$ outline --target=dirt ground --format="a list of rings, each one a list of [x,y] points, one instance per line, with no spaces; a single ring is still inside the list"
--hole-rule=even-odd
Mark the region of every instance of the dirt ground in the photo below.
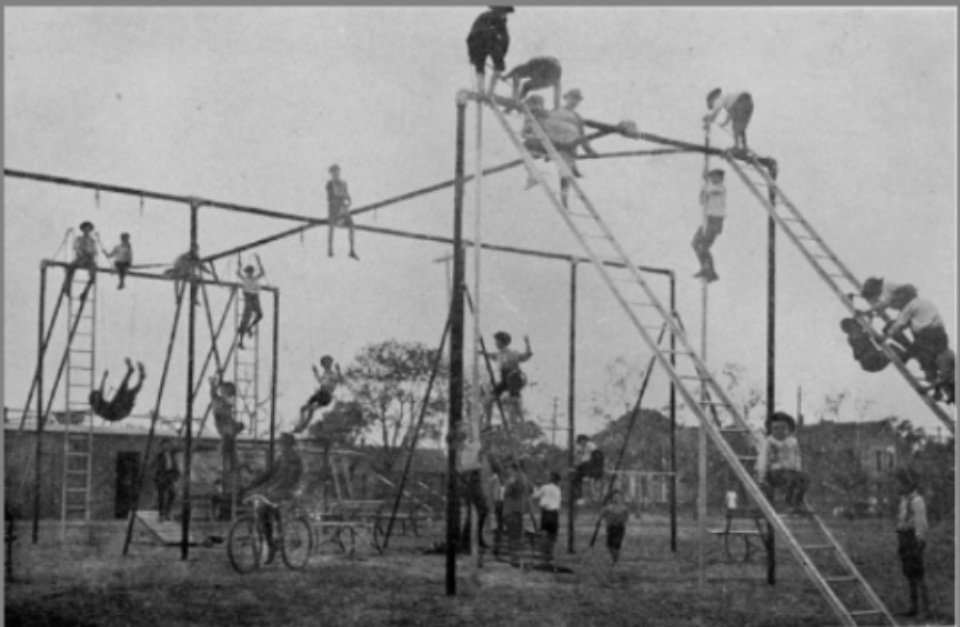
[[[425,553],[443,534],[442,523],[418,536],[395,536],[382,557],[362,543],[353,558],[336,553],[326,544],[303,571],[290,571],[277,562],[246,576],[233,572],[223,544],[191,548],[188,561],[181,560],[180,549],[136,542],[127,557],[122,557],[123,523],[100,524],[85,541],[59,543],[58,526],[41,528],[41,543],[31,545],[28,529],[22,529],[14,553],[14,581],[5,583],[5,624],[30,626],[275,625],[285,626],[402,625],[645,626],[833,625],[835,621],[827,606],[781,546],[777,586],[767,586],[761,556],[749,564],[728,562],[715,538],[706,545],[706,585],[699,591],[696,528],[693,522],[681,519],[677,554],[670,551],[668,520],[646,515],[629,527],[621,562],[612,568],[601,537],[593,549],[588,547],[592,519],[584,517],[578,526],[577,553],[568,555],[566,534],[561,531],[557,560],[573,572],[556,573],[522,569],[487,559],[473,579],[469,557],[458,558],[457,596],[445,595],[445,556]],[[906,588],[900,573],[891,521],[884,520],[834,521],[831,527],[882,599],[894,613],[906,606]],[[927,554],[927,568],[933,611],[928,624],[954,624],[954,528],[951,520],[933,529]]]

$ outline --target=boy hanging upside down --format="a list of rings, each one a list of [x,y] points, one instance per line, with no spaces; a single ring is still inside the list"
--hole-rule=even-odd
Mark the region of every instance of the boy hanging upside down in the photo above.
[[[108,421],[112,422],[121,420],[130,414],[135,404],[136,399],[145,379],[145,368],[141,362],[137,363],[139,371],[139,380],[136,386],[132,388],[127,387],[134,370],[132,362],[128,357],[125,361],[127,368],[127,372],[121,383],[120,387],[109,402],[105,400],[104,388],[109,371],[104,371],[99,389],[89,392],[89,402],[95,414]]]

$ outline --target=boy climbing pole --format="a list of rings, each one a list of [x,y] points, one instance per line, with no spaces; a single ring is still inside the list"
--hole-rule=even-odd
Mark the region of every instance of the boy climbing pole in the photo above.
[[[722,232],[726,211],[726,192],[724,184],[724,171],[720,169],[714,169],[704,173],[704,183],[700,193],[700,201],[703,211],[703,223],[698,227],[692,242],[693,248],[702,267],[693,277],[704,279],[707,283],[715,281],[719,278],[716,272],[710,250],[717,236]]]
[[[74,258],[71,263],[67,266],[63,288],[63,292],[67,297],[71,297],[71,289],[74,274],[77,268],[84,268],[88,270],[91,284],[95,279],[97,267],[97,257],[99,244],[93,233],[94,225],[88,221],[83,221],[79,227],[81,234],[74,239],[73,246]]]
[[[559,60],[554,57],[545,56],[541,57],[535,57],[520,65],[515,66],[512,70],[503,76],[502,80],[512,83],[512,100],[522,100],[532,91],[552,87],[554,94],[554,109],[558,109],[560,105],[561,81],[562,70]],[[511,111],[513,107],[506,107],[505,112]]]
[[[254,255],[257,263],[257,269],[252,265],[247,265],[241,274],[239,255],[238,262],[237,275],[241,280],[244,299],[244,307],[238,332],[239,337],[238,348],[244,349],[243,341],[244,335],[252,337],[253,330],[263,317],[259,296],[260,288],[260,281],[265,275],[262,264],[258,255]]]
[[[132,388],[129,387],[129,382],[134,370],[131,359],[127,358],[125,362],[127,366],[127,371],[118,390],[110,401],[106,400],[104,392],[105,383],[108,376],[108,371],[104,370],[99,389],[91,391],[89,395],[89,402],[94,413],[104,419],[113,422],[121,420],[129,416],[134,406],[137,397],[145,379],[145,369],[142,363],[138,361],[139,379],[137,385]]]
[[[725,119],[718,125],[723,127],[732,122],[732,132],[734,140],[733,152],[746,155],[748,149],[746,135],[746,130],[752,116],[754,106],[752,97],[747,91],[737,91],[724,94],[720,88],[715,88],[708,93],[706,103],[709,111],[703,118],[704,130],[708,130],[712,122],[717,118],[722,110],[726,113]]]
[[[505,57],[509,48],[510,41],[507,26],[507,15],[515,11],[512,6],[491,6],[488,10],[479,15],[474,22],[467,39],[469,61],[474,68],[476,77],[476,89],[478,93],[491,96],[500,77],[505,68]],[[488,56],[493,63],[493,72],[489,87],[485,87],[485,67]]]
[[[352,202],[346,181],[340,177],[340,165],[334,164],[328,169],[331,177],[326,184],[326,190],[328,202],[328,256],[333,258],[333,241],[335,228],[340,225],[345,225],[348,229],[350,251],[349,256],[354,259],[360,260],[355,252],[354,245],[355,238],[353,221],[349,211]]]
[[[330,404],[333,400],[333,394],[338,384],[344,383],[344,379],[339,364],[335,364],[333,358],[325,354],[320,361],[323,372],[319,371],[316,366],[312,366],[313,374],[319,385],[318,389],[314,393],[300,409],[300,419],[292,433],[300,433],[309,425],[315,411]]]

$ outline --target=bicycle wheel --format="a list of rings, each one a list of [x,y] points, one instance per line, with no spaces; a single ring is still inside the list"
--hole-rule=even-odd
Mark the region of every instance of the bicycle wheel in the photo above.
[[[280,542],[282,559],[288,568],[296,570],[301,569],[307,564],[313,548],[313,535],[311,525],[305,517],[299,516],[283,522]]]
[[[236,572],[243,574],[251,572],[259,568],[262,550],[264,542],[253,515],[243,515],[236,520],[230,528],[227,545],[227,551],[230,563]]]

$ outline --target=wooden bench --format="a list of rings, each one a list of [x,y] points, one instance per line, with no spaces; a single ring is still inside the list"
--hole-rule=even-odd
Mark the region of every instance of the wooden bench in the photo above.
[[[707,529],[708,533],[715,535],[723,542],[724,553],[729,561],[737,561],[734,547],[737,538],[742,538],[744,545],[743,562],[750,562],[754,552],[758,550],[766,550],[771,532],[767,530],[767,525],[760,509],[728,509],[725,516],[726,522],[723,528]],[[752,521],[752,526],[735,525],[736,520]],[[759,540],[760,545],[754,544]]]

